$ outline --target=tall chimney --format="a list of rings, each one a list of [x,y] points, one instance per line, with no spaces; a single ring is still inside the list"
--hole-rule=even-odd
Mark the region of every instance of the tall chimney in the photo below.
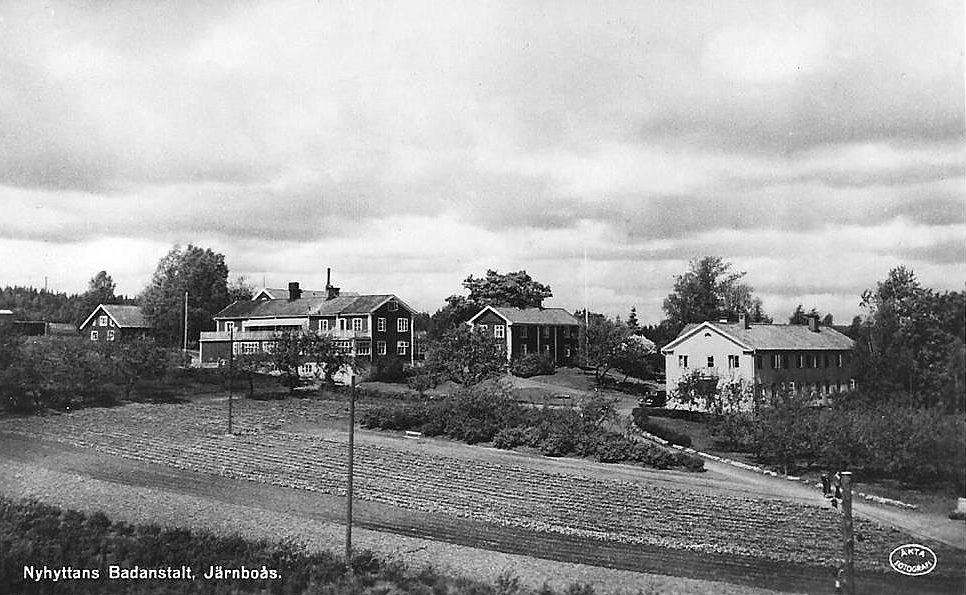
[[[339,296],[340,292],[340,288],[336,287],[331,284],[331,268],[327,266],[327,280],[325,288],[326,290],[326,299],[329,300]]]
[[[744,312],[740,312],[738,318],[739,325],[743,329],[747,329],[751,327],[749,323],[747,314]]]
[[[813,332],[819,332],[819,317],[814,315],[807,316],[807,322],[809,330]]]
[[[299,282],[289,282],[288,286],[289,300],[295,300],[300,299],[302,291],[299,286]]]

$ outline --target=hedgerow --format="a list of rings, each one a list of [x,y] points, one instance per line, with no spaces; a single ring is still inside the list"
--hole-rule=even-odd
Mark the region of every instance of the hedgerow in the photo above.
[[[632,417],[636,425],[642,430],[666,440],[672,444],[688,447],[692,446],[692,440],[690,436],[665,425],[658,421],[650,418],[647,414],[647,410],[638,406],[632,412]]]
[[[422,594],[427,593],[471,593],[489,595],[512,592],[527,595],[535,592],[520,585],[517,579],[506,575],[494,583],[447,575],[431,567],[413,568],[397,561],[386,561],[368,551],[360,551],[352,557],[352,573],[348,574],[344,559],[330,552],[308,552],[293,543],[245,539],[239,536],[220,536],[205,531],[165,528],[156,525],[113,522],[102,513],[85,514],[30,501],[15,501],[0,497],[0,545],[4,554],[0,560],[0,592],[26,595],[37,593],[123,593],[127,594],[188,593],[234,593],[311,594],[324,592],[333,595],[368,593]],[[157,568],[191,566],[196,580],[107,580],[108,565],[125,567]],[[49,568],[99,569],[100,579],[37,581],[24,578],[24,566],[42,567],[46,564]],[[212,582],[201,577],[208,567],[219,565],[227,568],[270,569],[277,571],[279,578],[225,578]],[[564,592],[593,595],[594,589],[584,584],[573,584]],[[544,585],[538,592],[542,595],[553,595],[558,592]]]
[[[636,464],[657,468],[680,466],[693,470],[703,470],[703,463],[700,458],[680,453],[673,454],[658,446],[633,439],[607,428],[614,419],[612,405],[599,399],[587,401],[579,410],[525,407],[514,401],[508,393],[500,388],[478,386],[461,390],[452,396],[440,399],[396,404],[371,408],[363,414],[361,424],[367,428],[400,431],[418,431],[428,436],[443,436],[468,443],[491,442],[498,448],[530,447],[550,457],[571,456],[590,457],[602,462]]]

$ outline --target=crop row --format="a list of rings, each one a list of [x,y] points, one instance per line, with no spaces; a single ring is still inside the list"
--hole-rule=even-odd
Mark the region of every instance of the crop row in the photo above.
[[[471,457],[442,456],[428,449],[356,443],[356,493],[360,499],[408,509],[594,539],[830,565],[838,561],[837,514],[828,509],[765,498],[752,498],[661,484],[645,484],[546,471],[521,464],[499,464]],[[291,422],[319,420],[340,416],[344,403],[290,400],[269,403],[241,401],[237,408],[237,424],[245,432],[232,438],[224,435],[224,406],[207,404],[177,405],[135,405],[112,409],[90,409],[63,416],[13,419],[0,422],[0,430],[23,433],[98,450],[103,453],[205,473],[330,494],[344,494],[346,442],[285,430]],[[881,566],[881,553],[902,542],[897,532],[858,520],[858,559],[868,566]]]

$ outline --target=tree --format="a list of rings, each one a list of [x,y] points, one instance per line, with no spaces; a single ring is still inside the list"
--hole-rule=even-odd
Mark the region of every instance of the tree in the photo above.
[[[77,311],[73,322],[78,325],[84,321],[99,304],[114,304],[119,301],[115,293],[116,286],[112,278],[106,271],[102,270],[89,280],[88,289],[79,298]]]
[[[166,348],[152,337],[143,336],[117,343],[107,343],[104,349],[106,363],[117,376],[124,389],[125,399],[129,399],[134,388],[140,380],[159,377],[173,365],[173,352]]]
[[[640,326],[636,311],[636,307],[632,307],[626,323],[631,332],[636,333],[640,330]]]
[[[241,354],[234,356],[232,364],[235,375],[239,375],[245,379],[248,385],[248,395],[250,399],[254,396],[254,380],[257,374],[265,372],[266,368],[270,366],[272,359],[270,354],[261,351],[251,354]],[[229,378],[229,382],[233,382],[233,378]]]
[[[640,379],[647,379],[653,377],[654,367],[654,357],[656,353],[654,343],[640,335],[630,334],[625,340],[621,349],[614,355],[613,367],[625,374],[624,381],[631,376]],[[628,326],[628,331],[632,332],[632,328]]]
[[[188,244],[185,248],[176,245],[159,263],[151,281],[140,296],[140,302],[145,313],[154,328],[156,336],[164,345],[178,345],[183,334],[185,292],[188,292],[188,341],[197,341],[202,330],[211,328],[213,315],[225,307],[229,302],[228,284],[228,270],[222,254]]]
[[[495,270],[489,269],[484,277],[476,278],[471,274],[462,283],[463,287],[469,291],[469,296],[453,295],[446,298],[446,305],[433,316],[437,332],[453,327],[468,320],[486,305],[516,307],[542,307],[543,300],[552,297],[551,288],[532,279],[528,273],[524,270],[502,274]]]
[[[245,276],[238,276],[235,280],[228,285],[228,296],[229,304],[238,301],[250,300],[254,297],[255,287],[249,282]]]
[[[442,335],[428,343],[424,370],[438,381],[450,380],[465,385],[472,385],[503,374],[507,367],[507,356],[504,342],[496,340],[493,336],[475,328],[463,325],[444,331]]]
[[[891,270],[887,278],[862,294],[862,306],[866,313],[856,331],[856,365],[861,385],[871,390],[895,395],[902,394],[911,405],[944,405],[951,409],[963,410],[965,402],[963,373],[966,366],[961,358],[964,334],[963,310],[966,305],[966,294],[959,292],[938,293],[922,287],[912,270],[900,266]]]
[[[608,319],[604,316],[599,314],[589,314],[589,324],[583,330],[581,341],[584,353],[585,364],[594,368],[596,385],[601,386],[605,383],[608,372],[617,365],[622,353],[627,347],[626,341],[630,335],[630,330],[624,325]]]
[[[818,318],[822,326],[831,326],[833,323],[833,317],[831,313],[823,315],[814,307],[807,312],[806,313],[802,304],[798,304],[789,319],[789,324],[798,325],[804,325],[808,323],[808,318],[813,317]]]
[[[746,273],[733,271],[732,264],[716,256],[707,256],[697,260],[692,260],[689,264],[689,270],[675,278],[674,291],[665,298],[663,306],[669,321],[679,330],[687,324],[720,319],[736,319],[739,313],[747,313],[751,322],[770,322],[771,320],[763,311],[761,300],[752,294],[753,289],[741,281]]]
[[[280,383],[289,389],[290,394],[294,393],[294,389],[300,384],[300,378],[299,367],[303,364],[303,351],[302,332],[286,332],[278,335],[272,345],[269,360],[279,374]]]

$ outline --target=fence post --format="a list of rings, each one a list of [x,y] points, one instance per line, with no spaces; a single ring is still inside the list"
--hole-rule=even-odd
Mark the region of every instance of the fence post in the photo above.
[[[855,595],[854,550],[854,534],[852,508],[852,473],[847,471],[840,472],[841,483],[842,529],[844,545],[845,586],[844,593],[848,595]]]

